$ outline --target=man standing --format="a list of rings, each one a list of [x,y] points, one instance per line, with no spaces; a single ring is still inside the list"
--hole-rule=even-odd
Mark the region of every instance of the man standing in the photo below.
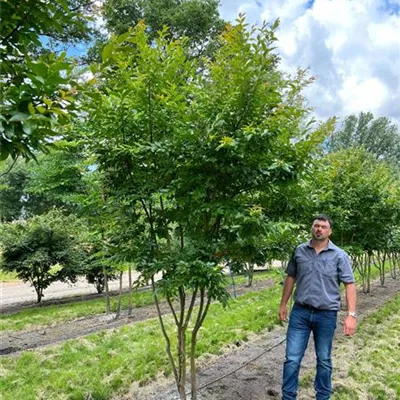
[[[288,316],[287,303],[291,295],[295,284],[294,305],[290,315],[289,324],[287,332],[286,355],[283,371],[282,400],[295,400],[297,395],[300,365],[308,344],[310,333],[313,332],[317,364],[314,385],[317,400],[329,400],[331,393],[331,384],[332,370],[331,353],[333,338],[336,327],[337,313],[340,309],[340,295],[339,286],[342,281],[345,286],[346,298],[348,311],[344,323],[344,335],[353,335],[356,327],[356,290],[351,265],[348,255],[329,240],[332,230],[332,222],[327,215],[318,215],[313,220],[311,229],[312,239],[308,242],[302,244],[297,247],[286,269],[287,277],[284,284],[282,298],[279,310],[279,319],[284,322]]]

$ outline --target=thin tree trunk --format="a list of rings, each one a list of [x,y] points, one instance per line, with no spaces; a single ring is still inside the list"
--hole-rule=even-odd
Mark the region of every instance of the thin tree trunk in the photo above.
[[[203,323],[208,312],[211,301],[211,297],[208,298],[204,308],[205,293],[205,289],[203,287],[200,292],[200,304],[198,313],[194,327],[192,332],[191,341],[190,359],[191,373],[191,400],[197,400],[197,381],[196,366],[195,353],[197,341],[197,335],[199,330]]]
[[[38,286],[34,286],[37,296],[37,303],[40,303],[43,296],[43,290],[42,288]]]
[[[117,308],[116,319],[120,317],[121,310],[122,296],[123,278],[123,271],[120,271],[119,282],[119,290],[118,303]]]
[[[235,298],[237,297],[236,290],[236,286],[233,272],[232,271],[230,262],[228,262],[229,271],[231,278],[232,281],[231,288],[232,286],[233,296],[231,297]]]
[[[178,389],[181,399],[186,399],[186,348],[186,326],[184,322],[185,320],[186,293],[183,287],[179,287],[179,299],[180,307],[179,320],[177,326],[177,334],[178,342],[177,346],[178,354]],[[170,306],[173,304],[169,302]],[[183,393],[184,397],[181,397]]]
[[[158,297],[156,293],[156,288],[154,278],[154,276],[152,276],[151,281],[153,293],[155,299],[155,303],[158,317],[162,333],[166,342],[166,350],[172,370],[175,378],[175,382],[178,383],[178,373],[175,362],[174,361],[171,350],[171,345],[170,340],[166,331],[159,304]],[[176,318],[176,316],[174,313],[174,318]],[[182,399],[185,400],[185,397]]]
[[[110,297],[108,281],[108,276],[107,271],[105,265],[103,268],[104,280],[104,284],[106,299],[106,312],[108,315],[111,311]]]
[[[367,272],[367,292],[365,293],[370,293],[371,277],[371,268],[372,258],[372,254],[370,251],[368,254]]]
[[[247,287],[252,287],[252,285],[254,274],[254,264],[252,263],[248,263],[248,267],[247,272],[248,270],[248,280]]]
[[[132,269],[131,265],[129,265],[128,274],[129,285],[128,292],[128,316],[131,316],[132,314]]]

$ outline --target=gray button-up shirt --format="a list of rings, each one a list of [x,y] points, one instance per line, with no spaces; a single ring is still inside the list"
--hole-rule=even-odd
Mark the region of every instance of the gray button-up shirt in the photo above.
[[[319,309],[330,310],[340,310],[340,296],[339,287],[341,282],[346,283],[354,283],[354,277],[349,258],[346,252],[329,241],[328,246],[318,254],[311,245],[311,240],[298,246],[290,260],[286,269],[286,273],[296,279],[296,287],[294,295],[295,302],[312,306]]]

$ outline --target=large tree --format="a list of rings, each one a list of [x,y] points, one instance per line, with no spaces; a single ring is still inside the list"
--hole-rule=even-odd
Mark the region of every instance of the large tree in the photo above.
[[[330,151],[334,152],[352,147],[363,147],[369,152],[373,154],[376,158],[394,161],[399,165],[400,163],[400,133],[397,125],[386,117],[381,117],[375,118],[371,112],[361,112],[358,116],[352,115],[346,117],[340,127],[331,137],[329,143],[329,147]]]
[[[188,45],[188,50],[193,57],[213,53],[218,42],[217,38],[222,31],[226,23],[220,18],[218,9],[219,1],[215,0],[105,0],[103,8],[103,16],[108,32],[120,35],[137,25],[141,20],[145,21],[148,30],[147,35],[149,42],[157,38],[159,31],[168,25],[168,39],[173,40],[186,37],[191,40],[185,43]],[[99,39],[89,51],[89,59],[98,59],[102,49],[107,41],[106,36]]]
[[[53,150],[46,154],[36,153],[37,162],[32,160],[27,163],[21,160],[17,161],[9,172],[5,173],[13,163],[11,159],[4,162],[0,169],[0,201],[2,206],[0,210],[0,218],[1,222],[22,218],[26,218],[46,212],[55,207],[63,208],[64,212],[77,214],[81,216],[85,213],[86,201],[86,196],[95,189],[92,182],[88,182],[90,173],[88,163],[85,159],[85,155],[77,144],[70,142],[58,142],[57,147],[53,146]]]
[[[186,359],[186,341],[190,330],[191,351],[192,399],[196,399],[195,354],[197,335],[213,299],[227,300],[221,261],[228,235],[231,245],[241,232],[241,219],[259,209],[259,193],[271,189],[278,190],[280,183],[295,181],[308,163],[312,149],[322,141],[332,128],[332,123],[325,124],[313,131],[304,126],[309,110],[304,107],[300,92],[308,82],[301,71],[294,79],[279,72],[279,57],[273,52],[276,24],[271,28],[265,26],[255,31],[247,31],[244,20],[240,20],[237,26],[229,27],[221,36],[218,49],[212,59],[200,59],[187,56],[185,39],[171,41],[166,27],[150,44],[146,26],[141,22],[133,31],[112,39],[103,49],[103,63],[94,69],[95,90],[90,95],[87,139],[98,156],[98,167],[109,176],[108,196],[131,208],[131,218],[127,220],[135,234],[132,253],[125,256],[133,259],[145,279],[152,279],[156,304],[161,293],[167,298],[176,326],[177,360],[163,318],[159,313],[160,324],[166,339],[168,354],[181,398],[185,399]],[[162,280],[155,282],[153,278],[158,271],[162,273]],[[193,308],[197,298],[200,303],[197,311]]]

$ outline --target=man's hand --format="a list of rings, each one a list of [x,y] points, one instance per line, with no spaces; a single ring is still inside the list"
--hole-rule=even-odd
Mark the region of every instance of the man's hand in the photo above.
[[[356,330],[356,317],[355,319],[354,317],[347,315],[344,321],[343,332],[346,336],[353,336]]]
[[[280,305],[278,316],[279,315],[280,322],[281,320],[282,322],[287,320],[287,306],[285,305]]]

